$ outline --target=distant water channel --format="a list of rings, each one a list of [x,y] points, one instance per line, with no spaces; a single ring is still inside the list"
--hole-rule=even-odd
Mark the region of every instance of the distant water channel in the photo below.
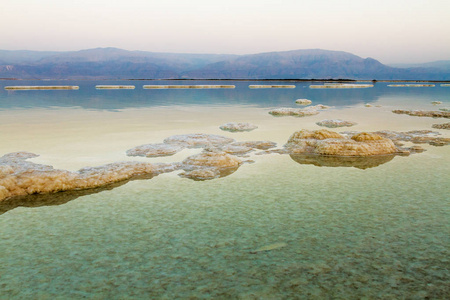
[[[245,164],[230,176],[206,181],[196,181],[179,177],[176,172],[116,184],[106,188],[35,197],[31,202],[0,201],[0,299],[170,299],[189,298],[240,299],[375,299],[444,299],[450,296],[450,146],[438,147],[424,144],[425,152],[386,160],[371,168],[318,166],[288,155],[249,155],[254,162]],[[86,166],[95,166],[120,161],[177,162],[202,149],[186,149],[173,156],[154,158],[126,156],[125,151],[141,144],[160,143],[170,135],[196,133],[219,134],[240,141],[274,141],[280,149],[293,132],[302,129],[322,129],[315,122],[325,119],[342,119],[357,122],[356,127],[331,129],[335,131],[418,130],[434,130],[449,138],[449,131],[433,129],[432,124],[445,123],[450,120],[393,114],[392,109],[413,109],[436,110],[450,107],[450,87],[394,88],[383,82],[367,89],[309,89],[309,83],[294,82],[295,89],[249,89],[248,85],[261,82],[81,81],[0,81],[0,156],[11,152],[26,151],[41,155],[31,161],[73,171]],[[268,110],[280,107],[299,107],[294,101],[300,98],[312,99],[312,105],[321,104],[333,106],[317,115],[299,118],[270,116]],[[234,84],[236,89],[146,90],[141,87],[147,84]],[[80,90],[42,91],[6,91],[3,87],[11,85],[78,85]],[[232,133],[220,130],[218,126],[230,122],[249,122],[259,127],[251,132]],[[136,85],[135,90],[96,90],[95,85]],[[287,84],[278,82],[262,84]]]

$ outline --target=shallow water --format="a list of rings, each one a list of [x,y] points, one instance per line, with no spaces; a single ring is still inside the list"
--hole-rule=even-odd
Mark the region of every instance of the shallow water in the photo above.
[[[423,298],[443,299],[449,296],[450,218],[450,147],[423,146],[426,152],[405,157],[398,156],[367,169],[348,167],[320,167],[310,164],[301,164],[288,155],[250,155],[255,163],[245,164],[230,176],[208,181],[192,181],[171,173],[90,191],[60,194],[40,199],[40,204],[14,203],[0,209],[0,298],[168,298],[232,298],[255,299],[306,298]],[[0,81],[0,155],[20,150],[41,154],[32,161],[70,170],[124,160],[163,162],[180,161],[200,149],[187,149],[173,156],[156,158],[126,157],[125,151],[138,145],[161,142],[168,136],[187,133],[212,133],[234,138],[239,141],[270,140],[282,146],[293,132],[300,129],[321,129],[314,123],[324,119],[341,119],[358,122],[350,130],[362,131],[431,129],[432,124],[448,122],[448,119],[423,118],[392,114],[391,109],[422,109],[433,110],[450,105],[450,89],[444,87],[395,89],[378,82],[374,88],[359,90],[310,90],[308,84],[296,83],[296,89],[251,90],[247,87],[253,82],[225,82],[237,86],[232,90],[142,90],[147,81],[118,82],[63,82],[64,85],[80,85],[79,91],[5,91],[2,86],[34,83]],[[302,118],[270,116],[268,110],[279,107],[298,107],[294,101],[299,98],[307,98],[318,104],[335,106],[317,115]],[[232,133],[220,130],[218,126],[230,122],[249,122],[259,127],[252,132]],[[137,89],[108,91],[96,90],[96,84],[134,84]],[[200,81],[191,84],[220,84]],[[448,130],[436,130],[449,137]],[[430,101],[443,101],[438,107]],[[368,102],[375,107],[363,107]],[[255,251],[264,247],[271,250]]]

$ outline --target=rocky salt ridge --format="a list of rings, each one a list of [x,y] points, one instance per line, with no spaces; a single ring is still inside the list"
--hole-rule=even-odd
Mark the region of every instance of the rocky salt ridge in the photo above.
[[[27,160],[31,158],[37,157],[38,155],[26,152],[17,152],[4,155],[0,159],[0,200],[11,197],[29,195],[39,193],[53,193],[63,191],[87,189],[100,187],[117,182],[131,179],[138,176],[145,175],[155,176],[162,173],[176,170],[179,166],[176,164],[155,164],[143,162],[118,162],[96,167],[87,167],[75,172],[65,170],[55,169],[51,166],[47,165],[37,164]]]

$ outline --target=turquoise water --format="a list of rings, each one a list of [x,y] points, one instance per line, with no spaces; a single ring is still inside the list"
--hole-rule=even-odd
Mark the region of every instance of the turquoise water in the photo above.
[[[309,299],[373,299],[446,299],[450,294],[449,261],[450,238],[450,147],[423,146],[426,152],[405,157],[398,156],[374,168],[324,167],[297,163],[288,155],[250,155],[255,163],[245,164],[230,176],[208,181],[193,181],[169,172],[150,179],[136,180],[102,189],[37,198],[34,203],[7,203],[0,206],[0,299],[102,298],[111,299],[173,298],[264,299],[302,298]],[[164,162],[179,161],[198,150],[186,150],[172,157],[160,158],[128,158],[125,150],[144,143],[156,143],[173,134],[198,133],[220,134],[239,140],[273,140],[281,147],[293,132],[302,128],[321,129],[314,122],[334,117],[358,122],[351,130],[399,130],[431,129],[431,124],[449,122],[442,119],[421,118],[392,114],[391,109],[436,109],[450,105],[450,88],[395,89],[377,83],[373,89],[312,91],[304,83],[291,90],[248,90],[248,83],[237,82],[235,90],[151,91],[140,89],[140,82],[133,82],[137,90],[117,91],[98,91],[93,88],[98,82],[79,82],[80,91],[35,91],[5,92],[3,86],[17,84],[1,81],[0,142],[1,155],[15,151],[29,151],[42,155],[33,161],[71,170],[122,160],[134,160]],[[269,109],[284,106],[294,107],[298,97],[335,107],[316,116],[301,118],[275,118],[267,113]],[[232,133],[219,130],[221,124],[232,121],[251,122],[260,127],[252,132]],[[430,101],[443,101],[441,106],[431,106]],[[446,130],[440,130],[443,136],[450,136]],[[365,103],[382,106],[368,108]],[[264,246],[272,250],[257,251]]]

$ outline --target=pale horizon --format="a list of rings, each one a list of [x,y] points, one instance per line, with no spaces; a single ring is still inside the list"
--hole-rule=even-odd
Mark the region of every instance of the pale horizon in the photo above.
[[[81,0],[73,3],[51,0],[7,0],[0,12],[0,33],[3,38],[0,49],[6,50],[57,51],[76,51],[95,48],[113,47],[131,51],[141,51],[175,53],[220,54],[249,54],[306,49],[319,49],[348,52],[364,58],[371,57],[385,64],[404,63],[421,63],[450,59],[450,26],[450,2],[442,0],[380,1],[311,1],[306,3],[290,0],[280,2],[270,1],[242,1],[230,0],[226,2],[214,3],[203,0],[193,0],[188,2],[169,0],[163,2],[131,0],[125,1],[89,1]]]

